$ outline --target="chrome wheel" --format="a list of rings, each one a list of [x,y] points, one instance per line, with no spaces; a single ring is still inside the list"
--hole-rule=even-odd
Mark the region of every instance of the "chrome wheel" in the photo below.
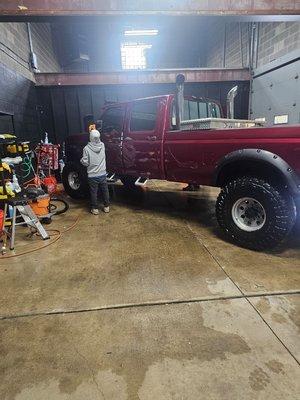
[[[266,213],[264,208],[262,204],[253,198],[245,197],[240,199],[235,202],[232,208],[232,217],[236,225],[241,229],[248,232],[252,232],[260,230],[264,225],[266,221]]]
[[[74,171],[73,171],[68,174],[68,183],[71,189],[76,190],[78,190],[80,187],[80,181],[78,172]]]

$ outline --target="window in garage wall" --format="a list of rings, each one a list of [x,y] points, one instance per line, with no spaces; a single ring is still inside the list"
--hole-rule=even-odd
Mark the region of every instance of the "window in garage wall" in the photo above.
[[[141,43],[133,42],[128,43],[121,43],[121,57],[122,69],[128,70],[141,69],[147,69],[147,62],[146,53],[148,49],[151,49],[152,45],[150,44]]]

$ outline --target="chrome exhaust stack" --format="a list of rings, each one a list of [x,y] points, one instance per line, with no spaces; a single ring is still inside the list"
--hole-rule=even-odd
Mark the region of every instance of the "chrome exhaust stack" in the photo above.
[[[176,78],[176,85],[175,102],[176,122],[176,129],[180,130],[181,126],[181,121],[183,120],[184,110],[184,88],[185,76],[182,74],[178,74]]]
[[[227,107],[227,119],[234,119],[234,101],[238,91],[238,86],[235,86],[228,92],[227,97],[226,105]]]

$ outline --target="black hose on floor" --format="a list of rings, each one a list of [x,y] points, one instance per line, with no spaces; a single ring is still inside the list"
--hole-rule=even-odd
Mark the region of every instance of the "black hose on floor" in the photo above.
[[[65,213],[69,208],[69,204],[63,199],[59,197],[55,196],[54,196],[50,198],[49,210],[51,214],[52,212],[54,216],[55,215],[59,215]]]

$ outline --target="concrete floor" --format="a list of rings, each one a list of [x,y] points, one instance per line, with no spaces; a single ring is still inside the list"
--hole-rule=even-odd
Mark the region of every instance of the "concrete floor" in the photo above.
[[[68,213],[55,219],[49,228],[63,231],[78,220],[76,226],[57,241],[44,249],[21,257],[0,260],[0,400],[132,399],[154,400],[197,400],[300,399],[300,290],[300,232],[296,229],[288,242],[272,252],[260,253],[238,248],[224,241],[218,230],[214,215],[215,189],[206,188],[196,193],[181,192],[182,184],[151,181],[147,189],[129,193],[120,184],[113,187],[113,201],[111,213],[92,216],[85,207],[85,202],[73,202]],[[16,251],[22,252],[48,242],[27,238],[25,229],[19,228]]]

